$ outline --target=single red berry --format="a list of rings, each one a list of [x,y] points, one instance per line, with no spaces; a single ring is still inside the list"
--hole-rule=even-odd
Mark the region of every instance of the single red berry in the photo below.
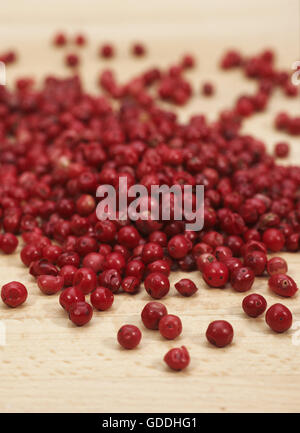
[[[281,296],[288,297],[292,297],[296,293],[298,289],[296,284],[294,280],[292,278],[285,274],[275,274],[270,277],[268,282],[269,286],[270,289],[277,294]]]
[[[82,262],[83,267],[87,268],[91,268],[96,274],[99,272],[104,270],[105,255],[95,252],[91,252],[85,256]]]
[[[231,279],[230,281],[233,288],[235,290],[239,292],[244,292],[250,290],[253,284],[255,277],[255,275],[252,269],[245,267],[241,267],[239,268],[234,270],[231,275]]]
[[[65,58],[65,62],[66,66],[74,68],[72,67],[74,67],[78,66],[80,61],[78,55],[73,53],[69,53]]]
[[[202,86],[202,90],[201,90],[203,95],[206,96],[210,96],[214,94],[214,88],[213,84],[209,82],[204,82]]]
[[[98,221],[95,226],[95,233],[97,238],[100,242],[109,243],[114,241],[117,231],[116,225],[112,221],[108,220],[103,220],[105,221]]]
[[[205,266],[203,270],[203,277],[206,283],[211,287],[221,287],[225,286],[229,278],[229,272],[227,267],[224,263],[216,261],[205,265]]]
[[[139,240],[140,242],[141,237],[139,233],[134,226],[124,226],[118,231],[117,238],[119,243],[127,248],[132,249],[133,249],[139,245]]]
[[[266,310],[267,306],[267,302],[265,298],[262,295],[253,293],[247,296],[243,299],[242,305],[243,309],[248,316],[256,318],[260,315]]]
[[[139,279],[142,280],[144,273],[145,269],[145,265],[144,264],[141,260],[136,259],[128,262],[126,267],[125,274],[127,276],[134,276]]]
[[[160,333],[164,338],[172,340],[179,336],[181,334],[182,330],[182,323],[179,317],[174,315],[168,314],[167,314],[163,316],[159,322],[159,329]]]
[[[44,258],[50,262],[55,264],[57,261],[59,256],[63,253],[63,249],[59,246],[50,244],[52,245],[47,245],[43,248],[42,253],[43,258]]]
[[[161,318],[167,314],[167,309],[163,304],[159,302],[154,301],[146,304],[143,309],[141,314],[141,318],[143,323],[145,327],[149,329],[156,330],[158,329]]]
[[[145,46],[141,43],[135,43],[132,47],[132,54],[135,56],[140,57],[145,55],[146,54],[146,50]]]
[[[86,44],[86,37],[82,34],[77,34],[74,39],[75,44],[79,46],[82,46]]]
[[[158,230],[153,232],[149,235],[149,242],[154,242],[162,246],[163,247],[167,246],[167,235],[163,232]]]
[[[2,286],[1,291],[1,296],[4,303],[9,306],[13,308],[14,308],[22,304],[26,301],[28,294],[26,287],[21,283],[14,281],[12,281]]]
[[[225,246],[219,246],[215,248],[214,253],[213,253],[217,260],[220,261],[224,261],[228,258],[232,257],[232,252],[230,248]]]
[[[288,266],[286,261],[283,258],[279,257],[274,257],[267,261],[267,272],[268,272],[270,276],[277,274],[286,274],[288,270]]]
[[[65,265],[60,269],[59,274],[64,280],[64,287],[67,287],[72,286],[74,278],[74,276],[78,269],[77,267],[70,265]]]
[[[29,267],[32,262],[37,261],[42,257],[42,253],[40,248],[37,245],[33,244],[26,244],[22,249],[20,255],[21,259],[25,266]]]
[[[114,47],[110,44],[104,44],[100,49],[100,53],[101,57],[106,58],[110,58],[114,57],[115,53]]]
[[[290,151],[289,144],[285,142],[280,142],[275,145],[275,147],[274,152],[276,157],[280,158],[284,158],[288,156]]]
[[[76,272],[74,276],[73,283],[74,287],[76,287],[80,289],[85,294],[87,294],[91,292],[96,288],[97,282],[97,277],[94,271],[90,268],[81,268],[76,271]]]
[[[71,265],[77,268],[79,267],[80,263],[80,258],[78,254],[76,252],[72,251],[67,251],[69,252],[62,253],[59,257],[57,261],[57,265],[61,268],[64,266],[69,265]]]
[[[293,319],[291,311],[285,306],[282,304],[278,303],[273,305],[267,310],[266,315],[266,322],[272,330],[276,332],[281,333],[286,331],[291,327]]]
[[[206,337],[209,342],[214,345],[218,347],[224,347],[232,342],[234,333],[232,325],[228,322],[224,320],[218,320],[210,323],[207,329],[206,333]]]
[[[285,238],[283,234],[279,229],[271,228],[265,231],[262,239],[268,250],[275,252],[282,250],[285,242]]]
[[[176,235],[169,240],[168,245],[168,251],[171,257],[177,259],[178,259],[182,258],[186,256],[189,250],[189,244],[187,240],[184,236],[185,235]]]
[[[243,267],[243,264],[241,260],[235,257],[230,257],[228,258],[223,260],[223,263],[227,266],[230,276],[232,275],[233,271],[242,267]]]
[[[267,257],[266,254],[261,251],[252,251],[254,252],[249,253],[245,256],[244,263],[245,266],[251,268],[253,271],[255,275],[261,275],[264,273],[266,266],[267,261]]]
[[[41,259],[39,260],[31,263],[29,269],[30,274],[36,277],[40,275],[48,275],[57,276],[58,274],[58,270],[55,265],[54,265],[47,260],[45,259]]]
[[[153,242],[149,242],[144,245],[141,256],[143,262],[146,264],[153,262],[157,260],[161,260],[162,259],[164,254],[163,249],[159,244]]]
[[[126,276],[122,281],[121,286],[124,292],[133,294],[138,292],[140,285],[140,280],[137,278],[133,276]]]
[[[150,273],[146,278],[144,282],[144,285],[147,292],[150,296],[156,299],[160,299],[166,295],[169,292],[170,284],[167,276],[162,273],[158,272],[153,272],[155,273]]]
[[[79,288],[75,287],[68,287],[61,292],[59,299],[59,301],[62,307],[67,311],[69,311],[71,306],[75,303],[80,302],[84,302],[85,300],[85,296],[81,290]]]
[[[54,36],[53,43],[53,44],[57,46],[61,46],[66,45],[67,41],[66,35],[63,33],[58,33]]]
[[[181,346],[180,348],[174,348],[168,351],[164,357],[164,360],[167,365],[172,369],[178,371],[185,369],[189,364],[190,362],[190,358],[189,353],[185,346]]]
[[[110,252],[105,258],[104,267],[106,270],[111,269],[115,269],[121,273],[122,273],[124,268],[125,268],[126,264],[124,256],[121,253],[117,252]]]
[[[110,308],[112,305],[114,301],[114,296],[112,292],[108,288],[104,287],[98,287],[91,293],[90,298],[90,299],[92,306],[98,310],[103,311],[104,311]]]
[[[181,280],[176,283],[175,282],[175,287],[178,292],[183,296],[189,297],[196,293],[198,289],[197,287],[193,281],[189,279],[181,279]]]
[[[72,322],[76,325],[78,326],[82,326],[89,322],[91,319],[93,314],[93,310],[91,306],[91,305],[84,301],[77,301],[70,306],[69,313],[69,317]]]
[[[123,325],[119,330],[117,336],[118,341],[121,346],[126,349],[133,349],[138,346],[141,340],[142,336],[141,332],[138,327],[137,327],[133,325]]]
[[[106,287],[112,291],[113,293],[117,293],[118,292],[121,285],[122,280],[119,271],[115,269],[110,269],[103,271],[99,276],[99,285],[102,286]]]
[[[1,236],[0,241],[0,249],[6,254],[12,254],[16,249],[19,243],[17,238],[14,234],[10,233],[5,233]]]
[[[216,257],[213,254],[209,253],[202,253],[196,260],[197,268],[202,272],[203,272],[206,265],[217,261]]]
[[[164,274],[167,276],[169,276],[171,271],[170,264],[167,260],[163,259],[161,260],[157,260],[148,264],[147,267],[147,273],[159,272]]]
[[[37,281],[38,285],[40,289],[44,294],[51,295],[56,293],[62,289],[64,285],[64,280],[62,276],[43,275],[39,275]]]

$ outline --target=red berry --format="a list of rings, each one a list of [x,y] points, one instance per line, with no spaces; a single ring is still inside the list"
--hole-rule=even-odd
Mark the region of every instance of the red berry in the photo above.
[[[189,365],[190,361],[190,357],[188,352],[185,346],[181,346],[180,348],[174,348],[168,351],[165,356],[164,360],[169,367],[174,370],[179,371],[184,369]]]
[[[87,268],[91,268],[96,274],[104,269],[105,256],[102,254],[95,252],[91,252],[85,256],[82,262],[83,267]]]
[[[164,254],[163,249],[159,244],[153,242],[149,242],[144,245],[141,256],[143,262],[147,264],[153,262],[157,260],[161,260],[162,259]]]
[[[64,280],[64,287],[67,287],[72,286],[74,278],[74,276],[78,269],[77,267],[70,265],[65,265],[60,269],[59,274]]]
[[[149,329],[156,330],[158,329],[161,318],[167,314],[167,309],[162,303],[153,301],[146,304],[143,309],[141,314],[141,318],[145,327]]]
[[[74,303],[80,302],[84,302],[85,300],[85,296],[82,291],[78,288],[74,287],[68,287],[61,292],[59,299],[59,301],[62,307],[67,311],[69,311],[71,307]]]
[[[168,243],[168,251],[171,257],[177,259],[178,259],[182,258],[186,256],[189,250],[189,246],[188,242],[184,236],[182,235],[177,235],[173,237],[172,237]]]
[[[126,276],[122,281],[121,285],[124,292],[132,294],[137,293],[139,289],[140,285],[140,280],[137,278],[133,276]]]
[[[118,242],[122,245],[126,247],[126,248],[133,249],[139,245],[139,240],[140,242],[141,237],[139,233],[134,226],[125,226],[120,229],[117,235]]]
[[[197,268],[202,272],[203,272],[206,265],[217,261],[216,257],[213,254],[209,253],[203,253],[205,254],[201,254],[196,260]]]
[[[51,295],[56,293],[62,289],[64,285],[64,280],[62,276],[43,275],[39,275],[37,281],[38,285],[40,289],[44,294]]]
[[[100,286],[102,286],[106,287],[112,291],[113,293],[117,293],[121,285],[122,280],[119,271],[115,269],[110,269],[103,271],[99,276],[99,282]]]
[[[155,273],[150,273],[146,278],[144,282],[144,285],[147,292],[150,296],[156,299],[160,299],[165,296],[169,292],[170,284],[167,276],[162,273],[158,272],[153,272]]]
[[[286,274],[288,270],[288,266],[286,261],[283,258],[279,257],[274,257],[267,261],[267,272],[268,272],[270,276],[277,274]]]
[[[147,272],[150,273],[159,272],[164,274],[168,277],[169,276],[171,271],[169,262],[167,260],[163,259],[161,260],[157,260],[153,262],[148,264],[147,268]]]
[[[146,50],[145,46],[141,43],[135,43],[132,47],[132,54],[135,56],[139,56],[137,57],[144,56],[146,52]]]
[[[58,258],[63,252],[62,248],[60,246],[56,245],[47,245],[43,248],[42,253],[43,258],[44,258],[50,262],[55,264],[57,262]]]
[[[242,305],[243,309],[248,316],[253,317],[257,317],[263,313],[266,309],[267,307],[267,303],[264,297],[258,294],[250,294],[243,299]]]
[[[141,332],[138,327],[137,327],[133,325],[123,325],[119,330],[117,336],[118,341],[121,346],[126,349],[134,349],[140,343],[142,335]]]
[[[241,267],[239,268],[234,270],[231,275],[231,281],[230,281],[233,288],[235,290],[239,292],[244,292],[251,289],[252,286],[255,278],[255,275],[252,269],[245,267]]]
[[[214,345],[218,347],[224,347],[232,342],[234,333],[232,325],[228,322],[224,320],[219,320],[211,322],[207,329],[206,333],[206,337],[209,342]]]
[[[91,306],[91,305],[84,301],[77,301],[70,306],[69,313],[69,317],[72,322],[76,325],[78,326],[82,326],[89,322],[91,319],[93,314],[93,310]]]
[[[65,62],[66,66],[70,67],[74,67],[78,66],[79,62],[79,58],[77,54],[71,53],[65,57]]]
[[[280,230],[274,228],[270,228],[265,231],[262,239],[268,250],[275,252],[282,250],[285,242],[285,238],[283,234]]]
[[[254,251],[250,253],[249,253],[245,256],[244,263],[245,266],[251,268],[253,271],[255,275],[262,275],[264,272],[266,267],[267,259],[267,258],[266,254],[260,251]]]
[[[126,276],[134,276],[139,279],[141,280],[143,277],[145,269],[145,267],[144,263],[140,260],[136,260],[138,259],[130,261],[127,264],[125,272]]]
[[[106,58],[110,58],[114,57],[115,53],[114,47],[110,44],[104,44],[100,49],[100,53],[101,57]]]
[[[114,296],[112,292],[108,288],[104,287],[98,287],[91,293],[90,298],[90,299],[92,306],[98,310],[103,311],[104,311],[110,308],[112,305],[114,301]]]
[[[76,271],[76,272],[74,276],[73,283],[74,287],[76,287],[80,289],[85,294],[87,294],[91,292],[96,288],[97,282],[97,277],[95,273],[92,269],[88,268],[81,268]]]
[[[277,294],[281,296],[287,297],[291,297],[296,293],[298,289],[296,284],[294,280],[292,278],[285,274],[275,274],[270,277],[268,282],[269,286],[270,289]]]
[[[272,330],[276,332],[281,333],[286,331],[291,327],[293,318],[292,319],[292,314],[288,308],[282,304],[278,303],[273,305],[267,310],[266,315],[266,322]]]
[[[227,266],[230,276],[232,275],[233,271],[242,267],[243,267],[242,261],[239,259],[235,257],[230,257],[228,258],[223,260],[223,263]]]
[[[14,281],[12,281],[2,286],[1,291],[1,296],[4,303],[9,306],[13,308],[14,308],[22,304],[26,301],[28,293],[26,287],[21,283]]]
[[[34,244],[26,244],[22,249],[20,255],[21,259],[25,266],[29,267],[32,262],[37,261],[42,257],[42,253],[40,248]]]
[[[104,267],[106,270],[110,269],[114,269],[122,273],[122,272],[126,265],[125,259],[124,257],[121,253],[117,252],[110,252],[105,258]]]
[[[81,46],[85,45],[86,43],[86,38],[83,34],[79,34],[75,36],[74,41],[76,45]]]
[[[215,261],[206,265],[205,266],[203,272],[203,277],[206,283],[211,287],[221,287],[225,286],[229,278],[229,272],[227,267],[224,263]]]
[[[159,322],[159,329],[160,333],[163,337],[167,339],[172,340],[179,336],[181,334],[182,330],[182,324],[180,318],[177,316],[169,314],[167,314],[163,316]]]
[[[214,251],[214,255],[218,261],[224,261],[228,258],[231,258],[233,254],[230,248],[225,246],[217,246]]]
[[[67,41],[67,39],[64,33],[57,33],[54,38],[53,43],[53,44],[57,46],[61,46],[66,45]]]
[[[212,83],[208,82],[205,82],[202,86],[202,94],[205,96],[209,96],[213,95],[214,91],[214,87]]]
[[[181,280],[176,283],[175,282],[175,287],[178,292],[183,296],[189,297],[196,293],[198,289],[194,282],[189,279],[181,279]]]
[[[0,241],[0,249],[6,254],[12,254],[16,249],[18,245],[18,240],[14,234],[10,233],[5,233],[1,236]]]
[[[284,158],[288,156],[290,151],[289,144],[285,142],[280,142],[275,145],[275,150],[274,152],[276,157],[280,158]]]

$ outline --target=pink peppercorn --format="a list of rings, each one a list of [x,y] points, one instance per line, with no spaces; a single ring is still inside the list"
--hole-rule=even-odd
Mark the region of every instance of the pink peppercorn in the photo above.
[[[206,96],[210,96],[214,94],[214,88],[213,84],[209,82],[205,82],[202,86],[202,88],[201,90],[203,95]]]
[[[280,333],[287,331],[291,327],[293,319],[292,314],[288,308],[282,304],[278,303],[273,305],[267,310],[265,318],[266,322],[273,331]]]
[[[85,300],[85,296],[82,291],[78,288],[74,287],[68,287],[61,292],[59,299],[59,301],[62,307],[67,311],[69,311],[71,307],[74,303],[80,302],[84,302]]]
[[[276,157],[281,158],[285,158],[289,155],[290,147],[289,149],[289,144],[284,142],[278,142],[275,146],[274,152]]]
[[[146,304],[142,311],[141,316],[141,318],[145,327],[149,329],[156,330],[158,329],[160,320],[163,317],[167,314],[167,309],[163,304],[159,302],[154,301]]]
[[[252,269],[245,267],[241,267],[236,269],[231,273],[231,279],[230,281],[233,288],[235,290],[239,292],[244,292],[251,289],[252,286],[255,278],[255,275]]]
[[[224,347],[232,342],[234,333],[232,326],[230,323],[224,320],[216,320],[218,321],[211,322],[207,329],[206,333],[206,337],[209,342],[214,345],[218,347]]]
[[[90,299],[91,303],[96,310],[104,311],[110,308],[112,305],[114,301],[114,296],[113,294],[108,288],[104,287],[97,287],[91,294]]]
[[[79,56],[77,54],[69,53],[65,58],[65,62],[66,66],[71,67],[73,68],[78,66],[80,61]]]
[[[243,309],[248,316],[255,318],[262,314],[266,309],[267,307],[267,303],[265,299],[262,295],[258,294],[250,294],[243,299],[242,305]]]
[[[268,284],[270,289],[277,294],[281,296],[287,297],[291,297],[295,295],[295,294],[298,290],[297,286],[295,282],[292,278],[285,274],[279,274],[281,273],[277,274],[273,274],[269,279]]]
[[[203,277],[206,283],[211,287],[221,287],[225,286],[229,278],[229,272],[227,267],[224,263],[216,261],[205,265],[205,266],[203,270]]]
[[[56,293],[62,289],[64,285],[64,280],[62,276],[43,275],[39,275],[37,281],[38,285],[40,289],[44,294],[51,295]]]
[[[182,330],[182,324],[180,318],[177,316],[169,314],[166,314],[160,319],[159,324],[159,330],[162,336],[167,339],[172,340],[179,336],[181,334]]]
[[[112,44],[104,44],[100,49],[100,56],[104,58],[110,58],[114,57],[115,53],[115,50]]]
[[[288,266],[286,261],[283,258],[279,257],[273,257],[267,261],[267,271],[270,276],[277,274],[286,274],[288,270]]]
[[[138,346],[141,340],[142,336],[141,331],[136,326],[132,325],[123,325],[119,330],[117,336],[118,341],[121,346],[126,349],[133,349]]]
[[[18,245],[18,240],[14,234],[10,233],[5,233],[1,236],[0,241],[0,250],[6,254],[12,254],[16,249]]]
[[[181,280],[174,284],[176,289],[182,296],[189,297],[196,293],[198,289],[194,282],[189,279],[181,279]]]
[[[90,268],[81,268],[76,271],[76,272],[74,276],[73,283],[73,285],[81,290],[85,294],[87,294],[91,292],[96,288],[97,282],[97,278],[95,272]]]
[[[69,317],[72,322],[76,325],[78,326],[82,326],[88,323],[91,319],[93,314],[93,310],[91,306],[91,305],[84,301],[77,301],[71,305],[68,312],[69,312]]]
[[[180,348],[174,348],[168,351],[164,357],[164,360],[167,365],[172,369],[178,371],[185,369],[189,364],[190,362],[190,357],[188,351],[185,346],[181,346]]]
[[[170,284],[167,276],[162,273],[158,272],[153,272],[155,273],[150,273],[146,278],[144,282],[145,288],[148,294],[152,297],[156,299],[160,299],[165,296],[169,292]]]
[[[141,43],[135,43],[132,47],[132,54],[135,56],[140,57],[145,55],[146,54],[146,50],[145,46]]]
[[[10,307],[14,308],[17,307],[25,302],[27,298],[28,294],[26,287],[21,283],[14,281],[12,281],[2,286],[1,291],[1,297],[4,303]]]

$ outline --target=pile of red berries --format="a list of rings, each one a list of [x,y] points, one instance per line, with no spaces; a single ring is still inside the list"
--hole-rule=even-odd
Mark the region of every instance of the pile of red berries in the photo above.
[[[104,311],[111,307],[116,293],[125,292],[131,295],[139,291],[143,282],[149,297],[159,300],[168,294],[170,287],[169,276],[171,271],[181,270],[187,272],[199,269],[208,286],[224,288],[229,281],[235,291],[243,292],[250,290],[256,277],[269,272],[269,288],[279,296],[291,297],[297,292],[297,285],[287,274],[287,263],[278,257],[267,260],[267,252],[298,251],[300,243],[300,167],[277,165],[261,140],[241,132],[243,119],[265,109],[274,89],[280,87],[287,96],[295,96],[298,90],[290,84],[288,73],[275,68],[273,51],[266,51],[248,59],[234,51],[227,52],[221,62],[222,68],[241,67],[246,76],[257,80],[258,86],[255,95],[241,95],[231,109],[224,110],[214,122],[208,122],[203,114],[192,116],[188,122],[181,123],[174,112],[162,109],[157,100],[161,98],[174,104],[185,104],[194,92],[184,73],[196,63],[190,54],[164,72],[154,67],[120,86],[111,70],[102,71],[99,82],[106,95],[92,95],[85,92],[77,75],[64,79],[48,76],[40,90],[35,89],[33,80],[20,78],[12,90],[0,85],[0,219],[3,232],[0,236],[0,250],[7,254],[13,253],[18,245],[17,235],[22,239],[21,259],[44,294],[51,295],[60,292],[59,301],[74,324],[81,326],[92,320],[93,308]],[[152,185],[205,185],[204,228],[199,232],[186,230],[186,220],[178,221],[171,212],[170,221],[147,219],[131,220],[120,215],[114,220],[99,221],[95,210],[100,200],[95,196],[98,185],[108,184],[118,188],[120,178],[126,177],[127,188],[138,183],[150,190]],[[182,334],[181,318],[168,313],[163,305],[155,301],[146,305],[142,313],[142,321],[147,328],[158,329],[164,338],[173,339]],[[233,328],[228,322],[218,320],[210,324],[206,333],[208,341],[222,348],[233,340]],[[280,304],[275,304],[266,312],[266,321],[275,332],[286,331],[291,325],[292,317],[290,311]],[[21,283],[13,282],[2,287],[2,299],[8,306],[15,307],[26,301],[27,290]],[[118,334],[118,342],[127,349],[135,348],[141,340],[141,332],[134,325],[123,325]],[[185,346],[170,350],[165,357],[166,364],[179,371],[187,366],[190,359]],[[243,307],[248,316],[256,317],[266,310],[266,300],[257,293],[244,298]],[[182,279],[174,285],[181,296],[192,296],[198,289],[190,279]],[[105,58],[113,56],[113,46],[107,45],[100,51]],[[55,45],[64,45],[67,39],[61,34],[55,37]],[[138,43],[133,50],[135,55],[141,56],[146,50]],[[85,44],[85,36],[77,35],[74,42],[81,46]],[[286,156],[288,152],[282,146],[275,151],[278,157]],[[213,86],[207,82],[203,93],[212,94]],[[69,55],[68,63],[74,66],[78,59]]]

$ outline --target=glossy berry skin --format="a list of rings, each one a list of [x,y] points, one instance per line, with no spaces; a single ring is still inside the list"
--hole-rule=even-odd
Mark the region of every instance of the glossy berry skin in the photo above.
[[[273,305],[267,310],[265,318],[266,322],[273,331],[280,333],[287,331],[291,327],[293,319],[292,314],[288,308],[282,304],[278,303]]]
[[[223,246],[217,246],[214,251],[214,255],[218,261],[224,261],[229,258],[233,256],[232,252],[229,247]]]
[[[138,346],[141,340],[142,336],[141,332],[138,327],[137,327],[133,325],[123,325],[119,330],[117,336],[118,341],[121,346],[126,349],[133,349]]]
[[[42,253],[40,248],[34,244],[26,244],[22,249],[20,255],[22,261],[25,266],[29,267],[31,263],[38,260],[42,257]]]
[[[77,267],[70,265],[65,265],[60,269],[59,274],[64,280],[64,287],[68,287],[72,286],[74,278],[74,276],[78,269]]]
[[[225,286],[229,278],[229,272],[227,267],[224,263],[220,262],[214,262],[207,264],[204,268],[203,273],[203,277],[205,281],[210,287],[214,287],[216,288]]]
[[[104,255],[97,252],[91,252],[85,256],[82,262],[83,267],[90,268],[97,274],[98,272],[103,271],[104,267],[105,257]]]
[[[285,242],[285,238],[283,234],[279,229],[271,228],[265,231],[262,239],[268,250],[272,251],[273,252],[277,252],[282,250]]]
[[[154,301],[146,304],[143,309],[141,314],[141,318],[143,323],[146,328],[153,330],[157,330],[159,326],[159,323],[162,317],[164,317],[168,312],[167,313],[167,308],[163,304],[159,302]]]
[[[141,280],[143,277],[145,270],[145,264],[140,260],[132,260],[128,262],[125,271],[125,275],[128,276],[134,276],[139,279]]]
[[[180,348],[174,348],[168,351],[164,357],[164,360],[167,365],[172,369],[178,371],[185,369],[189,364],[190,362],[190,356],[188,351],[185,346],[181,346]]]
[[[228,322],[223,320],[216,320],[218,321],[211,322],[208,327],[206,333],[206,337],[209,342],[214,345],[221,348],[226,346],[232,342],[234,333],[232,325]]]
[[[167,314],[163,316],[159,322],[159,329],[160,333],[163,337],[167,339],[172,340],[179,336],[181,334],[182,330],[182,324],[180,318],[175,315]]]
[[[288,266],[286,261],[282,258],[280,257],[274,257],[267,261],[267,271],[270,276],[277,274],[286,274],[288,270]]]
[[[217,260],[215,256],[213,254],[209,253],[204,253],[197,257],[196,261],[197,267],[200,271],[201,272],[203,272],[206,265],[210,263],[217,262]]]
[[[78,326],[82,326],[88,323],[91,319],[93,314],[93,310],[91,306],[91,305],[84,301],[80,301],[72,304],[69,310],[69,317],[72,322],[76,325]]]
[[[125,267],[126,264],[124,256],[121,253],[117,252],[111,252],[105,257],[104,266],[104,267],[106,270],[111,269],[115,269],[121,273]]]
[[[250,294],[244,298],[242,303],[242,307],[245,313],[249,316],[255,318],[262,314],[266,309],[267,307],[267,303],[266,299],[262,296],[258,294],[252,293],[254,294]]]
[[[105,287],[98,287],[91,293],[90,298],[90,300],[93,307],[97,309],[97,310],[104,311],[110,308],[112,305],[114,301],[114,297],[113,293],[107,288]]]
[[[164,274],[168,277],[170,274],[171,270],[169,262],[167,260],[161,259],[163,260],[157,260],[151,263],[149,263],[146,269],[147,271],[147,273],[159,272]]]
[[[140,280],[137,278],[133,276],[126,276],[122,281],[121,286],[124,292],[132,294],[137,293],[139,289],[140,285]]]
[[[58,258],[63,252],[62,248],[57,245],[47,245],[43,248],[42,253],[42,255],[44,259],[46,259],[50,262],[56,264]]]
[[[85,296],[81,290],[79,288],[75,287],[68,287],[62,291],[59,298],[59,301],[62,307],[67,311],[69,311],[71,307],[74,303],[80,302],[84,302],[85,300]]]
[[[141,256],[142,261],[146,264],[162,259],[164,254],[163,249],[159,244],[153,242],[149,242],[144,245]]]
[[[144,282],[144,285],[147,292],[152,298],[156,299],[160,299],[165,296],[169,292],[170,284],[167,276],[166,275],[159,272],[153,272],[155,273],[150,273],[146,278]]]
[[[115,269],[110,269],[102,272],[99,276],[99,282],[100,286],[103,286],[109,288],[113,293],[117,293],[119,290],[122,281],[120,273]]]
[[[55,294],[63,288],[64,284],[64,280],[62,276],[42,275],[40,275],[37,280],[38,285],[40,289],[43,293],[47,295],[51,295]]]
[[[85,294],[87,294],[91,292],[96,288],[97,282],[97,277],[95,273],[92,269],[88,268],[81,268],[76,271],[76,272],[74,276],[73,283],[73,285],[81,290]]]
[[[243,267],[242,261],[239,259],[235,257],[229,257],[231,258],[224,259],[223,262],[227,267],[229,271],[230,276],[232,275],[233,271],[242,267]]]
[[[281,296],[286,297],[290,297],[294,296],[298,289],[296,284],[294,280],[292,278],[285,274],[273,274],[269,279],[268,284],[270,289],[275,293]]]
[[[27,298],[28,294],[26,287],[21,283],[14,281],[11,282],[6,284],[2,286],[1,291],[1,297],[3,302],[10,307],[14,308],[17,307],[25,302]]]
[[[276,143],[274,151],[276,157],[280,158],[284,158],[288,156],[290,151],[289,144],[285,142],[280,142]]]
[[[189,246],[188,242],[184,236],[182,235],[176,235],[169,240],[168,245],[168,251],[171,257],[177,259],[179,259],[184,258],[187,254],[189,250]]]
[[[255,277],[255,275],[252,269],[246,267],[242,267],[237,269],[232,272],[230,281],[233,288],[235,290],[239,292],[244,292],[250,290],[253,284]]]
[[[198,289],[194,282],[192,280],[188,279],[181,279],[181,280],[174,284],[176,289],[182,296],[189,297],[196,293]]]
[[[71,53],[67,55],[66,54],[65,61],[66,66],[70,67],[74,67],[78,66],[78,65],[80,61],[78,55],[74,54],[75,53]]]
[[[267,257],[266,254],[261,251],[251,251],[253,252],[247,254],[244,259],[244,265],[252,269],[255,275],[261,275],[264,273],[266,266],[267,261]]]
[[[141,238],[139,233],[134,226],[126,226],[121,228],[118,232],[117,237],[119,244],[126,247],[126,248],[133,249],[139,245],[140,238]]]
[[[5,233],[1,236],[0,241],[0,250],[6,254],[11,254],[15,251],[17,247],[19,242],[17,238],[14,234],[10,233]]]

